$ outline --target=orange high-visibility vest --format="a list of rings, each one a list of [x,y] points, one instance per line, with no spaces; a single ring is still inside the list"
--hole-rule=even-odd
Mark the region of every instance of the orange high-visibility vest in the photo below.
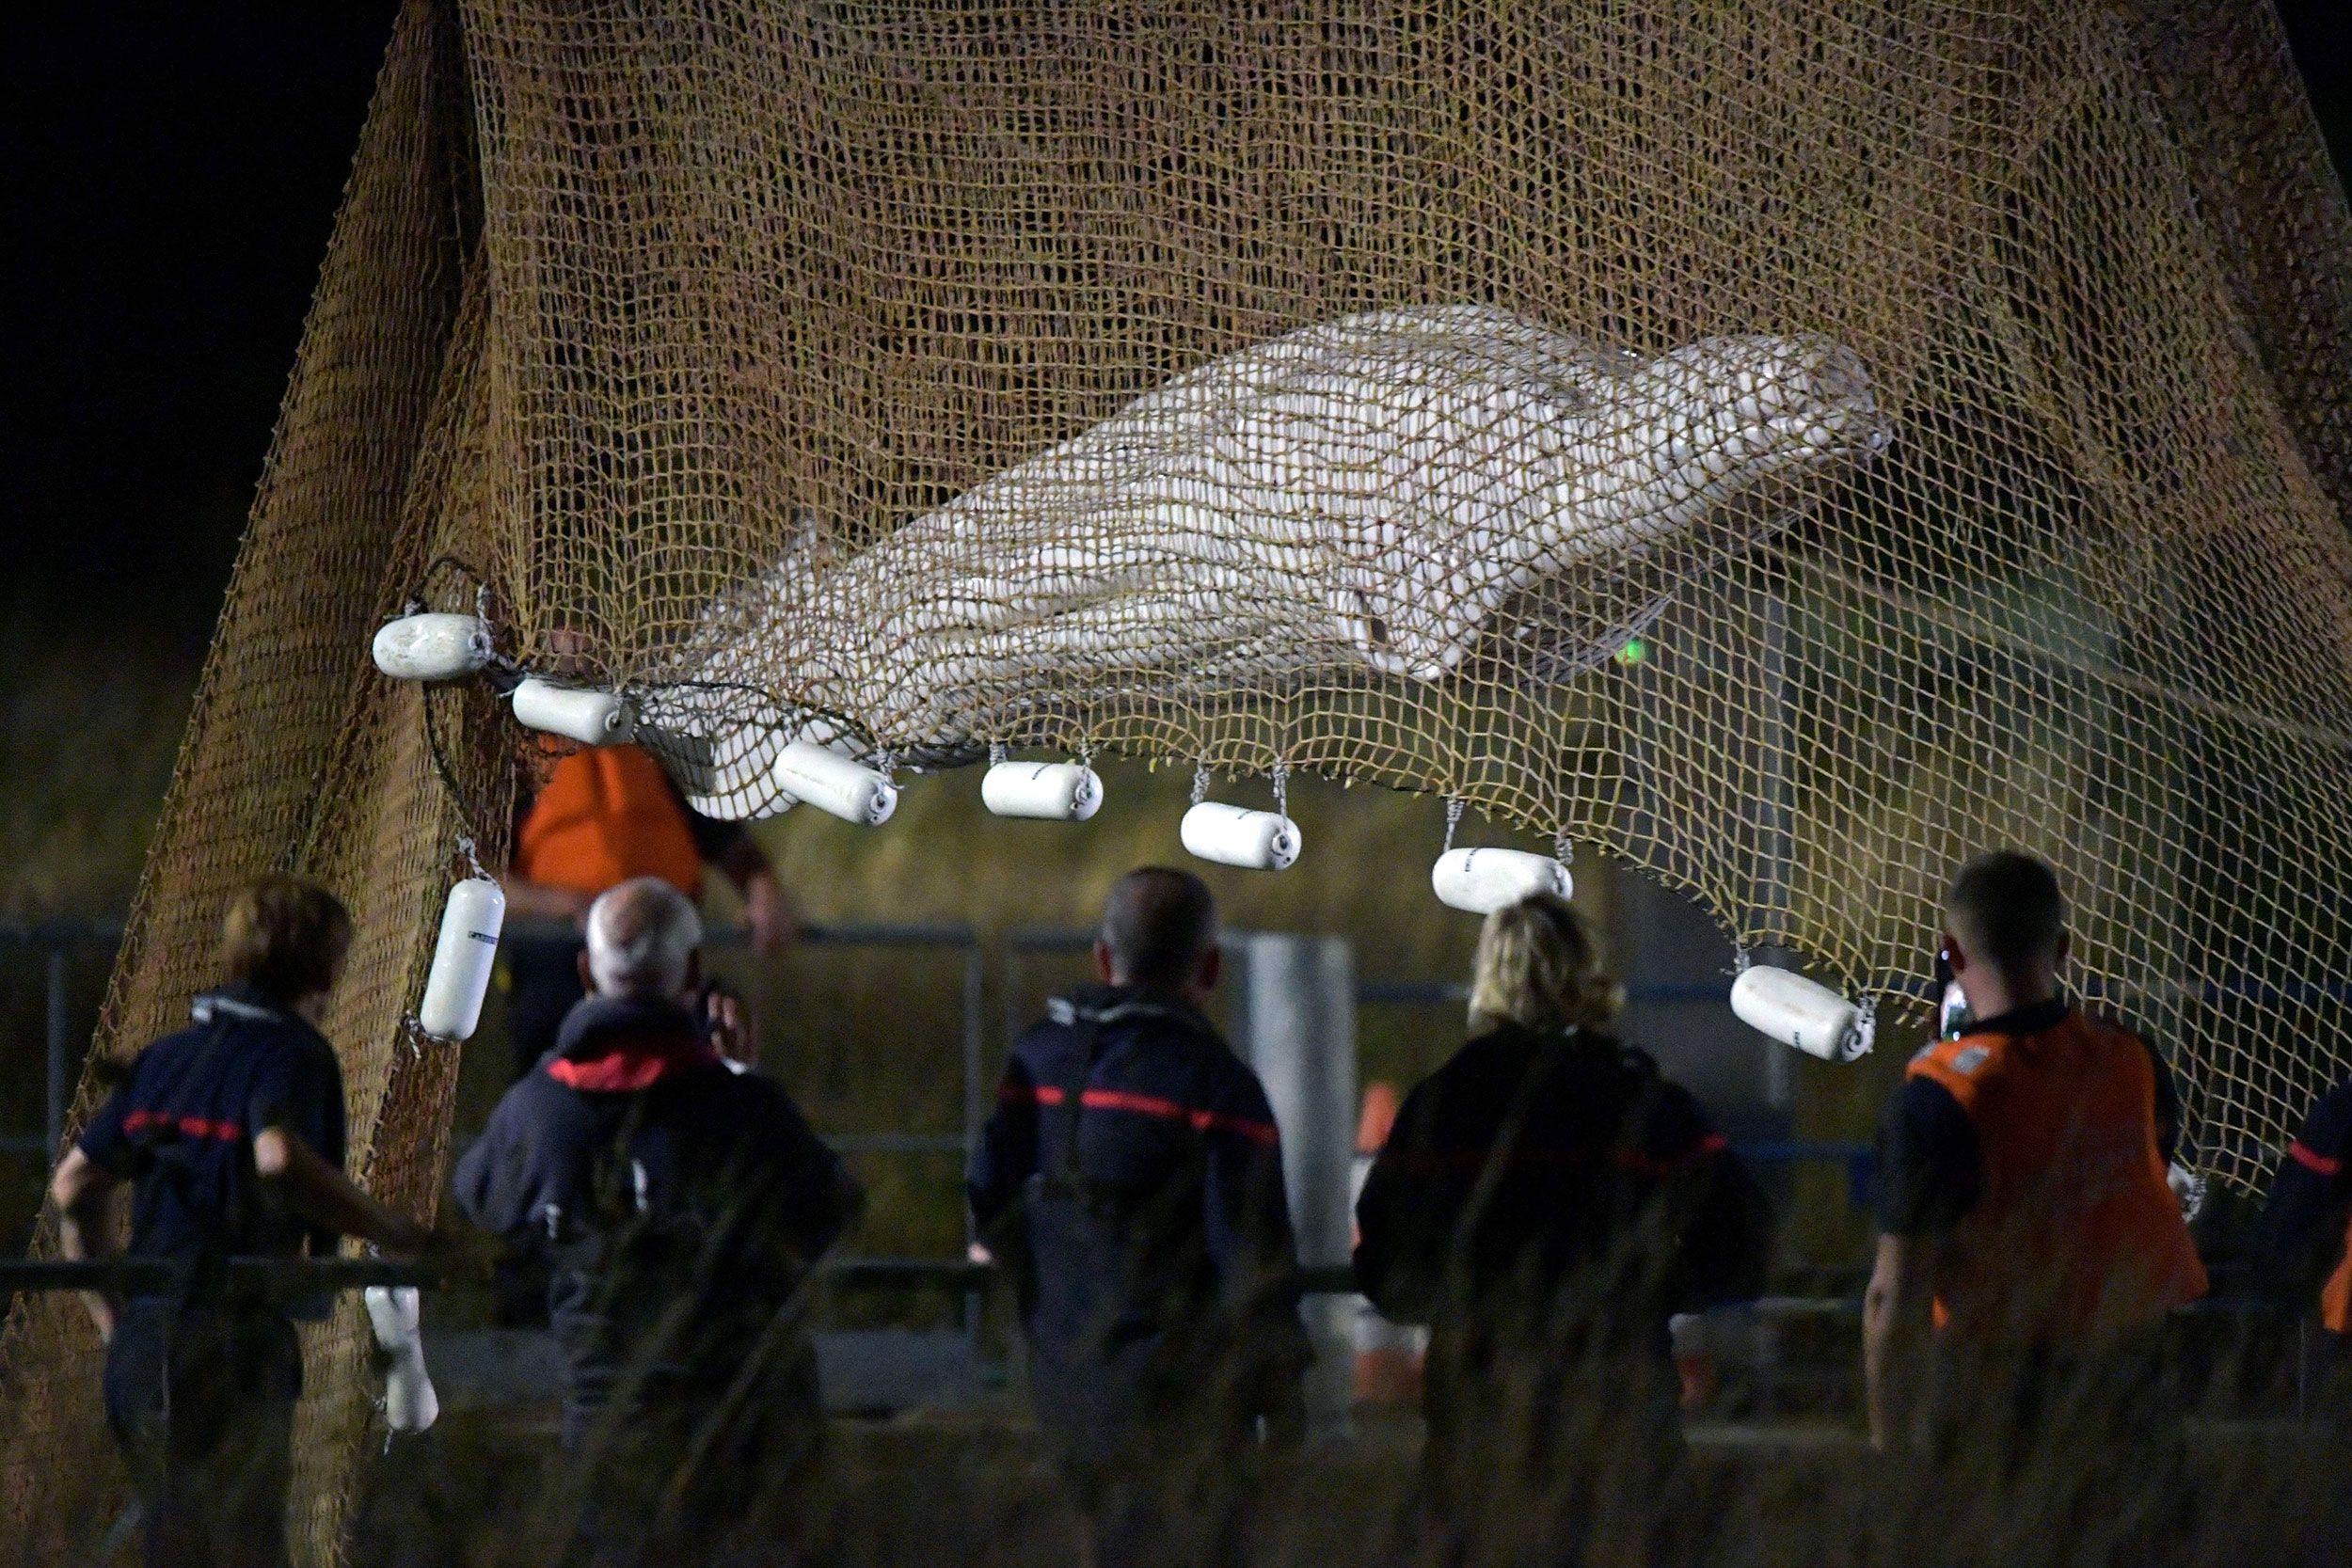
[[[686,814],[657,761],[637,745],[623,745],[584,748],[561,758],[521,825],[513,860],[515,873],[525,879],[594,895],[632,878],[654,875],[692,897],[699,897],[703,863]]]
[[[1974,1034],[1938,1042],[1914,1058],[1908,1075],[1931,1079],[1950,1093],[1975,1124],[1983,1173],[1979,1200],[1960,1224],[1937,1286],[1936,1321],[1953,1334],[1984,1343],[2038,1344],[2075,1342],[2143,1325],[2204,1293],[2206,1278],[2156,1147],[2154,1069],[2146,1047],[2127,1031],[2071,1010],[2052,1027],[2029,1035]]]

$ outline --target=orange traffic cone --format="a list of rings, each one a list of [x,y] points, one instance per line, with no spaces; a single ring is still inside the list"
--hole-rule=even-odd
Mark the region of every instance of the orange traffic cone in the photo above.
[[[1426,1338],[1423,1331],[1392,1323],[1378,1314],[1369,1302],[1358,1298],[1351,1336],[1355,1356],[1354,1398],[1359,1405],[1409,1406],[1420,1401]],[[1357,1136],[1354,1185],[1359,1196],[1373,1161],[1389,1140],[1402,1101],[1393,1085],[1376,1080],[1365,1088]]]

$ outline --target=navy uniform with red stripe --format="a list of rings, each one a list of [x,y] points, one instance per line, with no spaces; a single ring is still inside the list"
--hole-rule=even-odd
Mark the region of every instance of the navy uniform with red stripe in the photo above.
[[[1080,1481],[1135,1466],[1171,1465],[1171,1449],[1240,1446],[1259,1417],[1286,1418],[1295,1412],[1300,1374],[1311,1358],[1297,1309],[1300,1292],[1278,1133],[1262,1085],[1197,1010],[1181,1001],[1128,987],[1089,987],[1051,1004],[1049,1016],[1018,1039],[970,1172],[969,1196],[980,1232],[1016,1273],[1039,1419]]]
[[[2334,1087],[2313,1109],[2272,1178],[2265,1215],[2265,1249],[2298,1297],[2307,1301],[2315,1291],[2322,1323],[2332,1335],[2339,1354],[2352,1359],[2352,1079]]]
[[[336,1237],[309,1226],[263,1196],[253,1163],[252,1139],[262,1129],[278,1127],[339,1167],[344,1155],[345,1116],[341,1071],[330,1045],[308,1023],[257,990],[237,986],[197,1000],[192,1027],[150,1045],[77,1140],[86,1158],[134,1185],[128,1257],[173,1262],[185,1272],[172,1290],[129,1301],[110,1341],[103,1388],[107,1413],[147,1507],[151,1553],[157,1561],[284,1562],[283,1514],[290,1476],[291,1424],[302,1373],[294,1317],[323,1315],[323,1302],[289,1307],[233,1296],[221,1263],[234,1256],[331,1255]]]
[[[1508,1024],[1470,1043],[1408,1096],[1359,1197],[1358,1283],[1384,1315],[1432,1328],[1425,1386],[1429,1465],[1443,1507],[1510,1506],[1494,1496],[1496,1476],[1559,1476],[1562,1464],[1603,1455],[1643,1464],[1672,1463],[1677,1387],[1666,1323],[1671,1313],[1753,1296],[1762,1288],[1770,1219],[1763,1196],[1689,1093],[1662,1077],[1649,1056],[1590,1030],[1540,1034]]]
[[[571,1009],[553,1050],[505,1095],[453,1175],[453,1193],[470,1222],[547,1263],[549,1318],[570,1362],[564,1437],[568,1449],[585,1446],[614,1399],[634,1396],[625,1420],[643,1429],[651,1417],[692,1425],[719,1407],[810,1267],[844,1232],[864,1200],[859,1185],[774,1079],[730,1070],[707,1039],[702,1021],[671,1000],[593,996]],[[776,1356],[771,1416],[814,1426],[818,1418],[813,1350],[797,1337]]]

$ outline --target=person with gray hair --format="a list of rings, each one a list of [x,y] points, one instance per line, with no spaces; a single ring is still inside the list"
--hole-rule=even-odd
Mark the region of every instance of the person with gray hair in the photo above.
[[[731,1002],[706,1016],[690,1006],[701,982],[700,921],[691,901],[660,879],[640,878],[607,890],[589,909],[580,971],[591,993],[566,1016],[553,1049],[506,1094],[454,1175],[454,1197],[472,1223],[548,1264],[549,1317],[570,1362],[563,1440],[581,1480],[591,1559],[632,1561],[657,1537],[693,1559],[743,1528],[759,1506],[784,1498],[814,1457],[822,1427],[812,1349],[796,1323],[803,1281],[852,1221],[863,1196],[836,1154],[817,1138],[780,1084],[729,1065],[749,1056],[750,1022]]]
[[[583,983],[591,994],[634,997],[677,995],[687,990],[704,933],[695,906],[668,883],[650,877],[621,883],[592,902],[586,919],[586,944],[581,957]]]

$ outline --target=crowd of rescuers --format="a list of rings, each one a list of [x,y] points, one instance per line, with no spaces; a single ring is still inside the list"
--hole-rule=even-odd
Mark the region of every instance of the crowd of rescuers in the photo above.
[[[1359,1284],[1387,1315],[1429,1328],[1424,1473],[1401,1546],[1457,1560],[1671,1560],[1690,1522],[1667,1318],[1759,1291],[1770,1248],[1765,1200],[1692,1098],[1605,1030],[1619,997],[1574,909],[1542,895],[1489,915],[1478,943],[1468,1044],[1405,1101],[1359,1199]],[[703,1560],[719,1540],[787,1541],[822,1431],[813,1357],[799,1310],[806,1281],[856,1218],[861,1191],[775,1082],[745,1068],[752,1022],[734,1001],[703,1002],[699,918],[680,888],[646,876],[606,889],[586,911],[580,999],[454,1173],[456,1202],[477,1227],[545,1260],[551,1320],[568,1357],[562,1511],[543,1534],[594,1561]],[[1208,1019],[1219,970],[1216,909],[1199,878],[1145,867],[1113,886],[1093,951],[1100,981],[1057,1000],[1016,1043],[967,1180],[979,1234],[1012,1275],[1038,1418],[1088,1522],[1097,1564],[1234,1561],[1245,1553],[1263,1457],[1300,1442],[1309,1355],[1279,1132],[1262,1085]],[[2064,1000],[2065,906],[2047,865],[2006,851],[1969,862],[1945,900],[1945,958],[1977,1021],[1916,1056],[1884,1120],[1879,1248],[1864,1307],[1871,1438],[1925,1476],[1984,1452],[2003,1457],[1976,1491],[1994,1502],[2026,1465],[2064,1474],[2087,1519],[2154,1528],[2118,1488],[2163,1475],[2159,1323],[2205,1282],[2166,1174],[2174,1114],[2164,1065],[2143,1040]],[[130,1254],[184,1265],[165,1293],[88,1303],[108,1347],[103,1402],[143,1502],[152,1564],[282,1563],[299,1320],[323,1306],[242,1292],[223,1259],[326,1253],[342,1235],[407,1257],[447,1244],[344,1177],[342,1075],[319,1026],[352,934],[342,906],[310,882],[271,876],[235,895],[223,926],[224,985],[196,1002],[192,1025],[142,1052],[53,1177],[67,1257],[110,1253],[109,1197],[131,1187]],[[2323,1101],[2282,1164],[2265,1222],[2281,1268],[2349,1340],[2352,1087]]]

